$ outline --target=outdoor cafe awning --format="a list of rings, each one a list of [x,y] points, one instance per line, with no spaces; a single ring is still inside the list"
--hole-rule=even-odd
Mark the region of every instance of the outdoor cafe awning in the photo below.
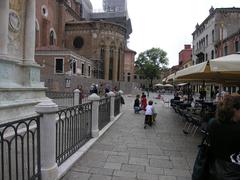
[[[167,82],[173,81],[175,78],[175,73],[172,73],[174,74],[169,74],[171,75],[167,76],[166,81]]]
[[[192,81],[199,81],[214,82],[223,83],[240,81],[240,54],[234,54],[232,55],[226,56],[198,64],[182,70],[178,71],[176,74],[175,80],[178,81],[187,81],[185,82]]]

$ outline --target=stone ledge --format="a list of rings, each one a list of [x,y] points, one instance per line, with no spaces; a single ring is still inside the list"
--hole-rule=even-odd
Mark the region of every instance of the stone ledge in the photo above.
[[[38,90],[44,91],[48,89],[45,87],[18,87],[8,88],[0,87],[0,92],[6,91],[10,92],[11,91],[40,91]]]
[[[35,99],[30,99],[13,102],[13,101],[8,102],[10,103],[0,104],[0,110],[4,109],[17,107],[21,107],[25,105],[29,105],[33,104],[33,105],[38,103],[49,98],[45,97],[45,98]]]
[[[58,179],[61,179],[70,169],[79,159],[80,158],[89,150],[102,135],[123,115],[123,112],[116,116],[113,121],[111,121],[99,132],[99,136],[95,138],[90,139],[87,143],[83,146],[69,158],[58,168]]]

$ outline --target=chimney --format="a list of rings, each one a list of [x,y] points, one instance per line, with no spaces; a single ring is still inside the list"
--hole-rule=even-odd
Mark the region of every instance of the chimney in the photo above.
[[[184,44],[184,49],[191,49],[191,45],[187,45],[189,44],[185,45]]]

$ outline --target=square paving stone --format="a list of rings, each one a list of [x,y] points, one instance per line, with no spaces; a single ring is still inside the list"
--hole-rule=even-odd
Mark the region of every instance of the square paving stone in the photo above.
[[[163,168],[173,168],[173,164],[172,161],[167,160],[155,159],[150,159],[150,165],[148,165],[152,167]]]
[[[114,170],[113,169],[101,168],[93,168],[91,169],[90,169],[89,173],[94,174],[102,175],[106,175],[111,176],[112,175]]]
[[[116,176],[126,177],[131,178],[136,178],[136,172],[132,172],[124,171],[115,170],[113,175]]]
[[[88,180],[90,176],[91,175],[86,173],[74,172],[70,171],[66,176],[65,175],[63,179],[66,180]]]
[[[170,175],[175,176],[179,177],[177,176],[182,177],[191,177],[190,171],[188,170],[174,169],[164,169],[165,175]]]
[[[146,172],[150,174],[163,175],[164,175],[164,169],[162,168],[151,167],[147,166],[146,168]]]
[[[90,175],[92,176],[88,179],[91,180],[110,180],[113,178],[111,176],[97,175]]]
[[[122,156],[114,155],[110,155],[109,157],[108,155],[107,162],[122,163],[128,163],[128,156]]]
[[[122,165],[121,163],[116,163],[106,162],[104,166],[104,168],[111,169],[113,169],[120,170]]]
[[[145,173],[137,173],[137,177],[138,179],[147,180],[158,180],[158,175],[151,174]]]
[[[139,158],[134,158],[130,157],[129,162],[129,164],[143,165],[148,166],[149,164],[149,159]]]
[[[113,180],[137,180],[137,178],[121,177],[117,176],[113,176],[112,179]]]
[[[137,165],[127,164],[122,164],[121,170],[123,171],[138,172],[144,172],[145,170],[145,166],[141,165]]]

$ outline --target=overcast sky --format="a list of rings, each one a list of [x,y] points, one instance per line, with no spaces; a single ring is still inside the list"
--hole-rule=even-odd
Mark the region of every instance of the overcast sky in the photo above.
[[[133,32],[130,36],[129,43],[129,48],[139,53],[147,49],[154,47],[160,47],[168,53],[169,62],[169,66],[178,64],[178,54],[183,48],[185,44],[192,44],[192,35],[191,35],[194,30],[197,23],[201,23],[209,14],[209,10],[212,5],[214,8],[227,7],[240,7],[240,0],[146,0],[148,1],[140,0],[128,0],[128,10],[132,23]],[[102,0],[91,0],[94,8],[99,10],[102,6]]]

